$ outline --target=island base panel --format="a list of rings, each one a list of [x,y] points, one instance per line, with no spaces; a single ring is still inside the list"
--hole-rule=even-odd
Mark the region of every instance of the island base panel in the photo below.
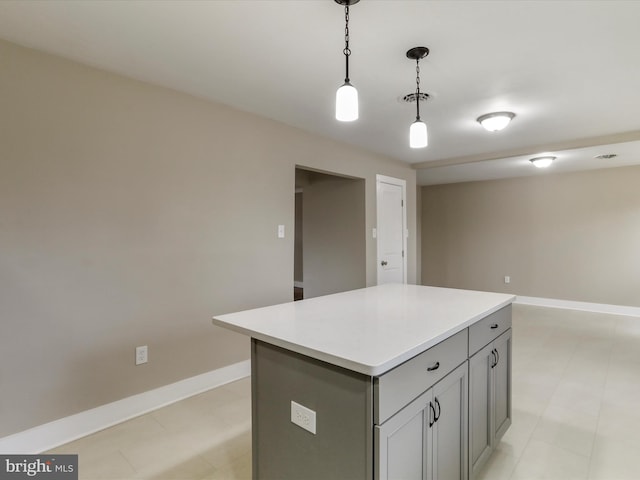
[[[253,480],[282,479],[369,479],[373,478],[372,382],[370,377],[287,350],[256,339],[252,339],[252,412]],[[291,422],[291,405],[293,401],[316,412],[316,435]]]

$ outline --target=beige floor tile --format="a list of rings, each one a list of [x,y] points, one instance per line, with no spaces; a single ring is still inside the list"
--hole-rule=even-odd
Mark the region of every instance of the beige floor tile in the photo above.
[[[166,433],[143,442],[128,445],[120,449],[123,455],[135,469],[144,476],[149,472],[153,473],[158,470],[163,470],[170,469],[187,461],[197,454],[192,445],[186,445],[178,441],[176,437],[170,434]]]
[[[597,429],[597,435],[599,439],[612,441],[623,440],[628,446],[635,446],[636,450],[640,453],[640,412],[637,405],[634,409],[624,409],[618,406],[606,403],[603,407],[601,411]],[[637,472],[640,479],[640,467]]]
[[[78,476],[79,480],[120,480],[134,478],[136,473],[131,465],[120,452],[108,452],[101,455],[96,450],[91,456],[79,455],[78,460]]]
[[[539,415],[530,413],[519,409],[516,405],[512,410],[512,424],[496,447],[496,450],[517,459],[521,456],[527,445],[539,421]]]
[[[549,404],[551,406],[576,410],[594,416],[598,415],[602,404],[604,391],[603,388],[594,388],[592,384],[578,382],[570,377],[566,377],[556,388],[550,399]]]
[[[251,402],[250,398],[243,398],[236,401],[219,405],[212,413],[213,416],[233,426],[239,425],[250,429],[251,419]]]
[[[623,438],[614,438],[616,439],[598,437],[595,443],[590,465],[589,480],[636,480],[640,479],[640,470],[638,467],[638,448],[628,442]]]
[[[533,439],[540,440],[568,451],[587,457],[591,456],[598,420],[598,415],[586,413],[580,410],[568,407],[562,407],[551,405],[545,410],[532,435]]]
[[[251,454],[251,431],[238,428],[234,431],[232,428],[223,441],[211,446],[200,455],[216,468],[223,468],[235,463],[240,459]]]
[[[251,454],[246,454],[232,463],[221,468],[217,469],[203,477],[198,480],[252,480],[252,475]]]
[[[539,440],[532,439],[527,446],[515,468],[511,477],[514,480],[537,479],[560,480],[585,480],[588,478],[589,466],[589,457],[577,454]]]
[[[610,361],[615,362],[620,366],[635,364],[637,368],[640,368],[640,348],[637,347],[640,342],[640,334],[633,334],[626,337],[619,338],[614,347],[611,354]],[[624,333],[618,333],[618,335],[624,335]]]
[[[203,459],[197,456],[192,458],[182,460],[178,463],[165,463],[148,465],[143,469],[137,472],[135,478],[137,480],[189,480],[203,477],[211,474],[215,472],[215,468]]]
[[[517,463],[517,458],[503,451],[496,451],[488,460],[486,464],[478,474],[475,480],[506,480],[510,479],[513,471]]]

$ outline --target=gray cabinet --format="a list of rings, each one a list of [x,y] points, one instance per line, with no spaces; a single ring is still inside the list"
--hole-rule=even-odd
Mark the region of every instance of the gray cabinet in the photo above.
[[[467,480],[467,437],[468,363],[463,363],[381,425],[375,427],[374,442],[376,449],[376,480]]]
[[[469,361],[469,462],[470,478],[473,479],[488,459],[496,445],[511,423],[511,324],[509,313],[508,328],[498,330],[504,332],[472,355]],[[470,331],[470,346],[473,334]],[[489,326],[497,324],[492,321]]]

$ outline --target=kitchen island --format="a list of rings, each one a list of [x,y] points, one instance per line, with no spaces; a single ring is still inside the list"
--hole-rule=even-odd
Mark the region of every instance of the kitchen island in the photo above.
[[[410,285],[384,285],[214,317],[214,324],[251,336],[253,473],[254,479],[467,479],[478,471],[511,421],[511,295]]]

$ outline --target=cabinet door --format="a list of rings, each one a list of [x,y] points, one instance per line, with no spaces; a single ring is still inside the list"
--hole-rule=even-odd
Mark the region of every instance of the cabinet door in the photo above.
[[[493,433],[492,382],[492,366],[495,362],[494,347],[492,342],[470,358],[469,363],[469,470],[469,478],[473,478],[491,454]]]
[[[380,480],[427,480],[427,468],[431,462],[427,434],[432,413],[430,406],[431,390],[429,390],[399,412],[382,425],[375,427],[375,442],[376,446],[375,465],[375,479]]]
[[[494,341],[493,345],[497,355],[497,363],[493,369],[494,385],[494,442],[498,442],[511,424],[511,353],[512,335],[510,329]]]
[[[440,382],[433,387],[433,402],[436,414],[436,420],[431,429],[433,452],[432,472],[434,480],[467,480],[467,416],[468,396],[467,392],[468,378],[468,362],[463,363]]]

